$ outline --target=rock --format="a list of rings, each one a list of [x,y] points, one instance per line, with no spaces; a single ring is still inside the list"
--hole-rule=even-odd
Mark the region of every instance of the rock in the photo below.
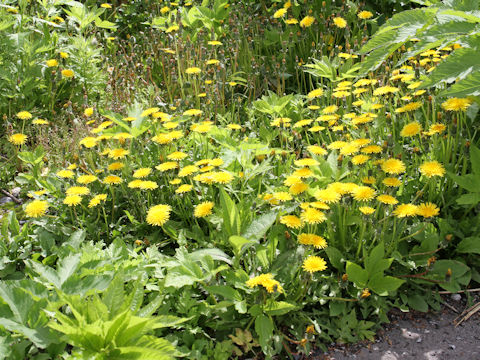
[[[460,294],[452,294],[451,297],[452,300],[456,301],[460,301],[462,297],[461,296]]]
[[[449,346],[451,350],[455,350],[456,348],[456,346],[452,344],[450,345]]]
[[[21,189],[20,187],[16,187],[14,188],[9,192],[13,195],[13,196],[18,197],[19,193],[20,195]]]
[[[3,197],[1,198],[0,199],[0,205],[3,204],[10,203],[8,202],[13,202],[13,200],[9,197]]]

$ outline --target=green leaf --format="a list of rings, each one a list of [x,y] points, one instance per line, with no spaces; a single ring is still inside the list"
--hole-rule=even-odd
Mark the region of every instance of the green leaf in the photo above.
[[[346,271],[346,272],[348,276],[348,280],[353,282],[358,287],[362,288],[366,287],[366,286],[368,279],[368,272],[360,266],[352,262],[348,261],[347,260]]]
[[[473,173],[478,176],[476,177],[480,180],[480,149],[474,145],[470,145],[470,159],[472,167]],[[480,53],[479,56],[480,58]]]
[[[459,197],[456,201],[458,204],[463,205],[472,205],[476,204],[480,202],[480,193],[472,193],[468,194],[465,194]]]
[[[211,285],[213,286],[208,286],[204,289],[210,293],[223,296],[224,298],[228,300],[232,300],[241,301],[242,297],[238,291],[229,286],[223,285]]]
[[[233,201],[223,188],[221,188],[220,193],[220,200],[222,212],[223,222],[223,229],[228,236],[236,235],[240,235],[241,229],[241,222],[239,212],[237,207]]]
[[[277,215],[277,211],[273,211],[268,213],[264,214],[252,221],[252,223],[250,224],[242,235],[246,239],[257,241],[261,239],[265,235],[268,230],[274,223],[276,219]]]
[[[476,96],[480,95],[480,71],[475,71],[477,72],[473,72],[463,79],[459,81],[454,84],[449,88],[440,93],[439,96],[444,97],[457,97],[461,98],[469,96]]]
[[[296,310],[300,307],[292,303],[287,302],[283,301],[278,301],[270,300],[265,304],[264,308],[264,312],[267,314],[271,316],[283,315],[291,311]]]
[[[248,240],[241,236],[234,235],[229,237],[229,241],[230,243],[233,247],[233,251],[236,257],[240,255],[248,248],[253,245],[258,243],[256,241]]]
[[[120,309],[121,309],[124,302],[124,285],[123,274],[119,273],[121,274],[117,274],[106,290],[103,295],[102,301],[104,302],[108,309],[110,318],[115,317]]]
[[[257,316],[255,320],[255,330],[259,338],[259,343],[264,351],[265,352],[269,346],[271,342],[271,338],[273,337],[273,331],[274,327],[271,318],[265,315],[261,314],[262,315]]]
[[[334,247],[328,246],[325,250],[331,264],[338,270],[342,272],[344,271],[344,262],[341,260],[345,260],[343,255],[339,250]]]
[[[471,253],[480,254],[480,238],[478,237],[467,237],[469,238],[465,238],[456,246],[456,251],[460,253]]]
[[[388,292],[393,291],[399,288],[406,280],[399,279],[391,276],[385,276],[381,273],[376,273],[371,278],[368,283],[368,288],[369,288],[380,296],[384,296],[388,295]]]
[[[418,294],[415,294],[408,297],[408,306],[417,311],[426,312],[428,311],[428,305],[422,296]]]

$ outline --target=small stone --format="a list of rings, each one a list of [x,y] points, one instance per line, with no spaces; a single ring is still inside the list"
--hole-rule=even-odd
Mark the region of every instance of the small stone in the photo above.
[[[460,301],[462,297],[461,296],[460,294],[452,294],[451,297],[452,300],[456,301]]]
[[[417,343],[421,343],[422,342],[422,338],[420,336],[416,341]]]
[[[10,202],[14,202],[13,201],[10,197],[4,197],[0,198],[0,204],[5,204]]]
[[[455,350],[456,348],[456,346],[452,344],[453,345],[449,345],[449,346],[451,350]]]
[[[16,197],[20,194],[21,190],[21,188],[20,187],[16,187],[12,189],[10,193],[14,196]]]

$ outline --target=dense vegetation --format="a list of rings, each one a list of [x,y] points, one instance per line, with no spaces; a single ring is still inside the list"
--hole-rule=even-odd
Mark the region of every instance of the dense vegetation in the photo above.
[[[390,309],[427,311],[440,308],[439,290],[455,292],[480,282],[479,255],[480,152],[478,135],[480,82],[480,9],[478,0],[416,2],[402,5],[393,1],[358,2],[344,1],[127,1],[2,0],[0,7],[0,157],[0,189],[13,200],[0,206],[0,359],[195,359],[288,358],[326,349],[330,343],[372,339]]]

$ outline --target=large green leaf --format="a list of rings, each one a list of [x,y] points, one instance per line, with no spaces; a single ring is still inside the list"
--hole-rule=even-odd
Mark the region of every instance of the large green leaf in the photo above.
[[[452,97],[457,97],[476,96],[480,95],[480,71],[476,71],[471,73],[463,79],[456,83],[446,90],[440,93],[439,96]]]
[[[273,331],[274,327],[271,318],[265,315],[261,314],[261,315],[257,316],[255,320],[255,330],[259,338],[259,342],[262,348],[262,349],[266,350],[270,343],[273,335]]]
[[[361,288],[366,287],[368,279],[368,272],[360,266],[352,262],[348,261],[347,260],[346,271],[346,272],[348,276],[348,280],[351,281],[356,285]]]
[[[260,240],[266,233],[271,226],[272,226],[276,219],[277,215],[277,211],[271,211],[271,212],[264,214],[252,221],[252,223],[250,224],[242,235],[244,238],[256,241]]]

